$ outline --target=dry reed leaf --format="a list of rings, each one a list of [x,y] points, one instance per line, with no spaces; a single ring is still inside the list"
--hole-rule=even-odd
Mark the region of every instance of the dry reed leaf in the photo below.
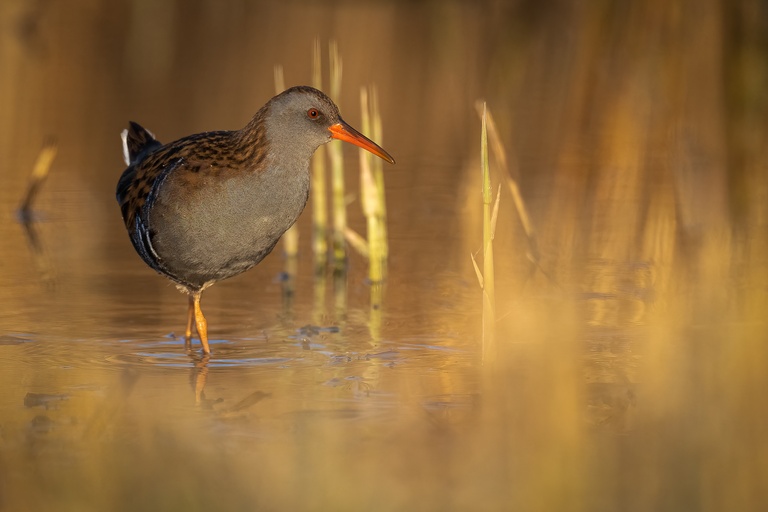
[[[474,254],[470,253],[470,255],[477,277],[479,284],[481,288],[484,288],[484,281],[483,276],[476,261]]]
[[[350,228],[346,226],[344,233],[345,238],[352,248],[354,249],[363,256],[367,258],[369,257],[369,252],[368,245],[364,238]]]
[[[496,199],[494,205],[492,212],[491,221],[491,239],[492,241],[495,237],[496,228],[499,209],[500,197],[501,185],[499,185],[497,191]]]

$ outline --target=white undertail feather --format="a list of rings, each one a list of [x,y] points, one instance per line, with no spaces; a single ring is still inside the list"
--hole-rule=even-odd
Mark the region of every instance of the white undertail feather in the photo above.
[[[128,129],[124,129],[121,133],[122,144],[123,148],[123,154],[124,160],[126,165],[130,165],[130,158],[127,141],[128,133]]]

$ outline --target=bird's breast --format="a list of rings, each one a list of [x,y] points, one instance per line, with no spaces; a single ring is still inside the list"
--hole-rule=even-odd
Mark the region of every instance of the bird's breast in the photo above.
[[[196,175],[194,184],[187,183],[189,176],[170,176],[163,184],[149,218],[149,228],[152,245],[166,267],[183,279],[208,281],[222,279],[246,270],[259,262],[270,252],[284,232],[297,220],[307,202],[309,191],[309,171],[289,172],[276,167],[256,173],[234,173],[215,176]]]

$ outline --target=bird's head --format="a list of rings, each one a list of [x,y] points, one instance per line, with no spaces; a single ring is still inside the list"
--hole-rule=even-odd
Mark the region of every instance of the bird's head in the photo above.
[[[342,119],[338,108],[329,97],[317,89],[306,86],[297,86],[289,89],[271,99],[265,106],[265,121],[270,142],[277,143],[288,150],[294,151],[304,146],[312,152],[318,147],[334,139],[342,140],[356,145],[393,164],[394,160],[385,150],[350,126]]]

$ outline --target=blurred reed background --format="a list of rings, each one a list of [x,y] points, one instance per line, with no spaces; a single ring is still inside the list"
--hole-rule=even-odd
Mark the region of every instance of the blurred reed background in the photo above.
[[[146,508],[198,510],[762,510],[768,507],[768,413],[759,396],[768,384],[766,125],[768,121],[768,5],[754,0],[398,2],[71,1],[65,2],[8,0],[0,4],[0,230],[0,510],[133,510]],[[114,201],[114,185],[122,169],[119,133],[132,118],[166,141],[197,131],[240,128],[274,92],[273,66],[282,64],[286,86],[311,82],[314,40],[336,41],[344,66],[339,104],[347,122],[362,127],[358,90],[376,84],[387,148],[399,163],[386,171],[390,257],[382,307],[369,309],[358,257],[349,251],[352,269],[343,299],[318,308],[326,289],[313,287],[309,236],[301,236],[295,322],[340,326],[341,335],[322,334],[302,343],[305,360],[266,337],[257,348],[279,362],[260,367],[181,365],[173,371],[123,341],[155,337],[182,323],[183,300],[133,256]],[[508,172],[490,155],[491,189],[502,185],[494,248],[496,351],[493,364],[480,364],[482,298],[469,255],[482,249],[483,214],[477,99],[486,100],[508,155]],[[205,300],[222,334],[244,345],[281,315],[266,304],[280,295],[271,282],[283,264],[276,254],[249,275],[211,289]],[[40,286],[41,274],[14,215],[43,142],[52,135],[59,145],[56,160],[37,200],[38,230],[56,286]],[[505,172],[513,176],[530,215],[531,230],[522,225]],[[358,191],[357,158],[347,157],[347,191]],[[348,223],[357,232],[366,231],[362,210],[350,205]],[[309,206],[300,222],[302,233],[311,233]],[[49,393],[42,408],[28,393]],[[206,407],[194,406],[190,382]]]

